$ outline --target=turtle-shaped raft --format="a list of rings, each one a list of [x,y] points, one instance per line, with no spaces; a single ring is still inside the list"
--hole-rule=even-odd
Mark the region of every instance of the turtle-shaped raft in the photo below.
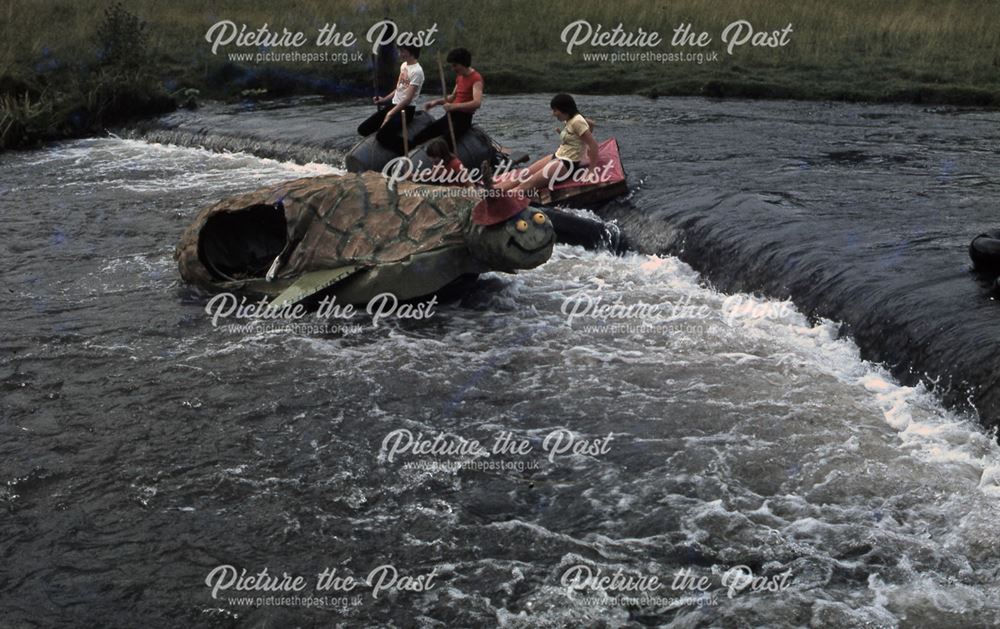
[[[477,198],[464,189],[401,183],[393,191],[378,172],[302,178],[223,200],[201,211],[183,235],[175,251],[181,275],[187,281],[214,292],[233,291],[273,297],[275,303],[298,302],[316,296],[335,296],[338,303],[365,303],[378,294],[390,292],[403,301],[433,294],[455,280],[489,271],[511,272],[537,267],[550,258],[555,238],[553,226],[544,212],[511,198]]]

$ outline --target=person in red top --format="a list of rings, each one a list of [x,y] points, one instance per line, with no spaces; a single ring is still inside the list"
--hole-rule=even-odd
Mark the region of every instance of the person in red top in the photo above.
[[[464,187],[473,187],[472,176],[459,159],[451,150],[447,142],[442,138],[435,138],[426,146],[426,154],[435,164],[443,166],[438,185],[450,185]]]
[[[441,104],[446,114],[414,136],[413,144],[418,145],[433,138],[443,136],[451,143],[448,119],[448,112],[451,116],[456,142],[471,127],[473,114],[481,107],[484,84],[483,78],[471,65],[471,53],[463,48],[455,48],[448,53],[447,60],[456,75],[456,84],[451,94],[445,98],[431,100],[424,105],[425,112]],[[456,147],[452,146],[452,151],[457,151]]]

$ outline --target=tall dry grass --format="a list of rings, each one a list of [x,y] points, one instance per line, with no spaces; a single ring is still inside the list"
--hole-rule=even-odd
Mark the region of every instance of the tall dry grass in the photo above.
[[[754,88],[743,94],[822,98],[904,99],[929,90],[948,100],[948,90],[974,92],[1000,102],[1000,0],[895,0],[880,3],[867,0],[672,0],[658,3],[645,0],[589,0],[573,3],[542,2],[538,0],[410,0],[270,0],[266,2],[179,0],[131,0],[126,7],[148,23],[153,60],[162,66],[160,73],[184,87],[211,88],[215,70],[225,62],[224,55],[212,56],[204,36],[209,25],[224,18],[256,28],[266,23],[273,29],[301,30],[312,40],[317,28],[328,22],[362,37],[368,27],[386,15],[394,18],[405,31],[438,24],[437,49],[464,46],[474,51],[474,65],[487,76],[489,89],[505,91],[563,90],[633,93],[703,93],[713,84],[721,95],[739,93],[740,85]],[[762,30],[780,29],[790,22],[794,29],[789,46],[779,49],[743,47],[718,63],[700,65],[689,63],[604,65],[584,62],[579,55],[568,56],[558,36],[566,24],[579,18],[610,28],[622,22],[626,30],[658,31],[666,40],[678,23],[690,23],[695,31],[709,31],[714,41],[708,50],[722,50],[719,34],[732,21],[746,19]],[[105,4],[73,0],[4,0],[4,40],[0,45],[0,69],[22,76],[50,73],[99,54],[93,38]],[[363,64],[347,68],[338,65],[302,64],[285,66],[292,73],[338,75],[354,81],[367,71]]]

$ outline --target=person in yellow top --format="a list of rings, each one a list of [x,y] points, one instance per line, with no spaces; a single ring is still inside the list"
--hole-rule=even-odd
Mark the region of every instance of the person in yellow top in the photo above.
[[[555,153],[547,155],[533,163],[528,169],[527,175],[498,182],[496,188],[507,191],[524,192],[548,185],[551,187],[563,181],[576,180],[585,180],[587,167],[599,163],[597,142],[592,133],[594,125],[581,115],[574,100],[569,94],[557,94],[551,101],[550,106],[554,117],[566,124],[560,132],[561,143]],[[587,161],[582,159],[586,153]]]

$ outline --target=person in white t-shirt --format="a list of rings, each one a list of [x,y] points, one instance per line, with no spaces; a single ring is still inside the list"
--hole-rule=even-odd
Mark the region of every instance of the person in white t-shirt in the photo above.
[[[415,109],[414,103],[419,95],[425,79],[423,70],[418,60],[421,48],[402,44],[399,48],[399,55],[402,62],[395,89],[387,95],[373,97],[373,103],[380,107],[375,113],[359,125],[358,132],[362,137],[375,133],[377,141],[397,154],[402,155],[404,151],[401,116],[405,115],[408,123],[412,121]]]

